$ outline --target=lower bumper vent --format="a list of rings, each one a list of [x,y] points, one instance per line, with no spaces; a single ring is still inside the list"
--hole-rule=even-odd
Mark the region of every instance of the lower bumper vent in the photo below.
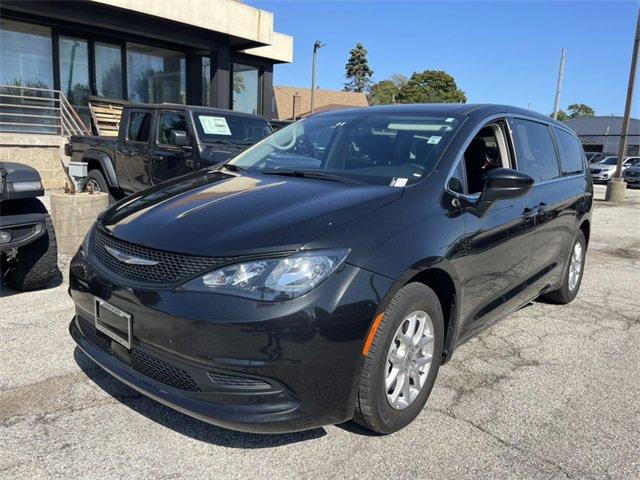
[[[196,392],[201,391],[201,388],[197,385],[188,372],[152,356],[136,348],[132,348],[130,352],[131,356],[131,367],[136,371],[154,380],[174,388],[185,391]],[[111,339],[97,330],[93,324],[84,318],[79,316],[81,329],[89,341],[101,350],[110,355],[114,355],[111,348]]]

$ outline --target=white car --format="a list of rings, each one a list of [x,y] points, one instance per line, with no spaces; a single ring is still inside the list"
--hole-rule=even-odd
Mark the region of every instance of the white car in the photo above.
[[[611,156],[598,163],[590,165],[590,170],[594,183],[607,183],[615,173],[617,167],[618,157],[616,156]],[[627,157],[623,164],[622,173],[623,175],[626,168],[640,164],[640,157]]]

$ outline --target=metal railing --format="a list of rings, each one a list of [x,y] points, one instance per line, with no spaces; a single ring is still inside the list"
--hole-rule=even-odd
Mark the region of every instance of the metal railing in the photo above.
[[[91,134],[90,130],[83,121],[63,93],[59,90],[48,89],[15,85],[0,85],[0,132],[46,134],[67,136],[74,135]]]

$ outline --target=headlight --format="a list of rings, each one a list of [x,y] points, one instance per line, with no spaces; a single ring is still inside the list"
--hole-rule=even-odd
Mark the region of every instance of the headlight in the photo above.
[[[312,290],[333,273],[346,257],[349,251],[345,249],[338,250],[320,250],[299,252],[288,257],[258,260],[232,265],[213,271],[182,286],[181,289],[196,291],[216,292],[267,301],[276,301],[287,300],[298,297]]]
[[[42,185],[40,181],[27,181],[25,182],[13,182],[12,184],[14,192],[20,192],[38,190],[42,190]]]

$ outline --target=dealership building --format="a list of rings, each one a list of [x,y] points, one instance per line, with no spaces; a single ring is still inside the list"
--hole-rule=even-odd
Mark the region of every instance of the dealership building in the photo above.
[[[573,129],[577,134],[586,152],[596,152],[611,153],[617,155],[620,144],[623,120],[623,117],[617,116],[596,116],[592,117],[583,117],[567,120],[565,123]],[[631,156],[636,156],[640,155],[640,120],[632,118],[630,120],[627,139],[626,155]]]
[[[293,37],[274,31],[274,14],[233,0],[97,0],[57,1],[1,0],[0,5],[0,160],[33,164],[46,178],[52,174],[60,146],[70,134],[96,131],[89,107],[92,101],[148,103],[173,103],[210,106],[263,115],[270,119],[273,114],[273,69],[275,64],[292,62]],[[61,177],[56,179],[44,178],[45,185],[60,187]]]

